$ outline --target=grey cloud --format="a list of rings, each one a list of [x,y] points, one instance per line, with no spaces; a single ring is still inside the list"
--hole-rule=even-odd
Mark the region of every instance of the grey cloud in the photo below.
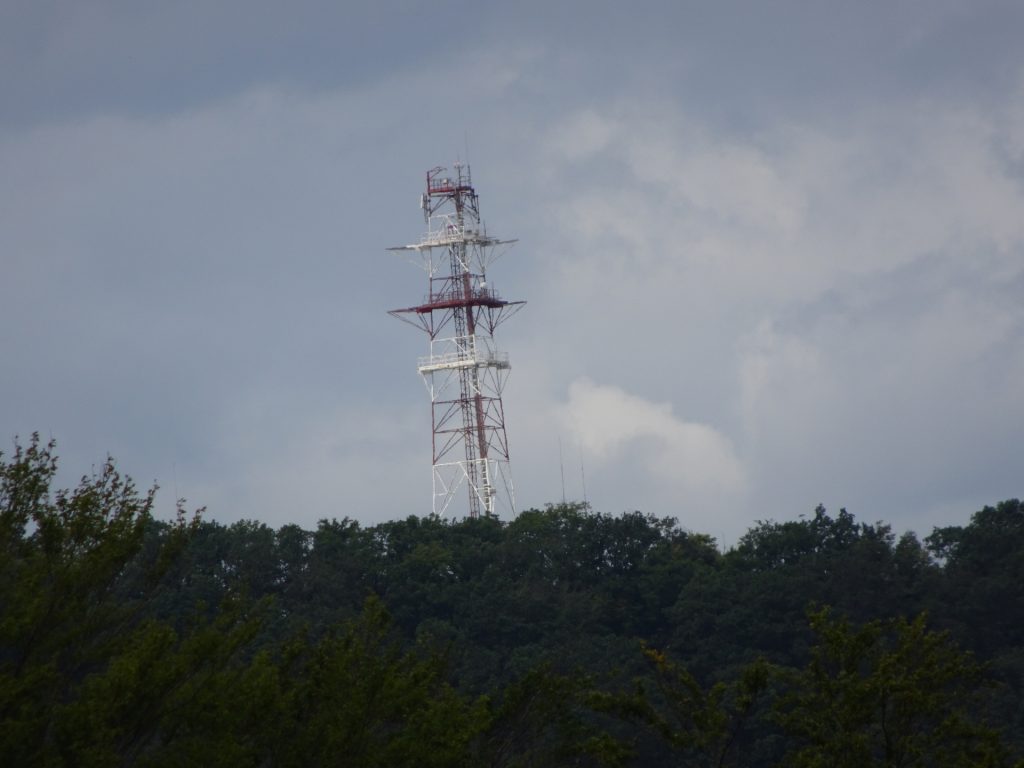
[[[312,526],[318,516],[351,514],[367,521],[426,511],[429,505],[429,411],[414,365],[425,340],[383,313],[420,299],[424,275],[382,250],[417,238],[422,224],[416,204],[424,169],[468,152],[491,231],[521,240],[490,275],[503,294],[531,302],[499,335],[514,364],[506,405],[520,507],[559,500],[558,440],[591,470],[590,499],[598,509],[640,508],[732,540],[756,517],[797,515],[821,501],[921,529],[935,509],[962,518],[973,506],[1014,494],[1020,468],[1010,442],[1024,422],[1012,384],[1021,376],[1021,188],[1016,174],[1024,60],[1003,31],[1019,23],[1019,9],[1002,4],[841,4],[814,6],[646,4],[599,9],[410,4],[363,8],[179,4],[158,10],[28,4],[4,7],[0,56],[10,76],[0,83],[0,260],[0,349],[5,359],[0,439],[37,429],[56,435],[72,475],[112,451],[142,483],[154,477],[224,520],[244,516]],[[620,405],[669,404],[670,415],[616,461],[599,460],[553,419],[582,376]],[[688,426],[703,425],[731,448],[747,482],[742,493],[717,505],[639,459]],[[761,390],[743,377],[761,371]]]

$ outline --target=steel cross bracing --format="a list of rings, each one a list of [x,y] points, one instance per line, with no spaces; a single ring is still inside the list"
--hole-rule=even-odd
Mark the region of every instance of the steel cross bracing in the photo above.
[[[421,304],[388,313],[427,332],[431,353],[417,362],[431,399],[433,458],[433,513],[445,513],[463,484],[468,490],[470,516],[493,515],[503,508],[511,514],[515,509],[502,397],[509,368],[508,355],[497,350],[494,340],[495,329],[526,303],[505,301],[487,283],[486,270],[515,240],[499,240],[488,236],[481,224],[478,197],[473,187],[468,165],[456,164],[450,177],[445,168],[435,168],[427,173],[426,191],[420,200],[428,230],[416,244],[389,249],[408,253],[428,275],[428,292]]]

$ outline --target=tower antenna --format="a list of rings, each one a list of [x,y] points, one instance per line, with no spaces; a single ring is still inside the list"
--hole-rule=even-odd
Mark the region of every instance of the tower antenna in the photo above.
[[[443,515],[463,485],[468,489],[470,517],[495,515],[501,507],[514,515],[515,505],[502,396],[510,367],[507,353],[497,351],[493,331],[522,307],[525,301],[505,301],[486,280],[486,269],[516,241],[491,238],[481,224],[478,195],[473,187],[468,163],[456,162],[451,171],[437,166],[426,173],[426,190],[420,200],[428,230],[417,243],[388,249],[405,252],[428,274],[428,292],[423,303],[388,313],[425,331],[429,339],[429,354],[417,362],[430,397],[432,417],[433,514]]]
[[[582,490],[584,506],[588,508],[588,504],[584,466],[582,447],[579,443],[578,450],[580,457],[580,469]]]
[[[561,437],[559,436],[558,440],[560,464],[561,483],[562,495],[562,503],[564,507],[566,503],[565,482],[564,462]]]

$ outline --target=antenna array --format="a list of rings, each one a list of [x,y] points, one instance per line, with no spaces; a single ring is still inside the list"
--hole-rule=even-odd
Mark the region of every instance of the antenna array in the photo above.
[[[500,508],[515,513],[502,395],[510,367],[507,354],[498,351],[494,339],[495,329],[524,305],[524,301],[505,301],[486,280],[487,269],[516,240],[499,240],[488,235],[481,223],[478,196],[472,184],[469,165],[456,163],[451,173],[439,166],[426,173],[426,188],[420,202],[428,230],[417,243],[388,249],[405,253],[428,274],[428,292],[421,304],[388,312],[428,333],[430,353],[417,363],[431,399],[433,460],[433,514],[440,515],[446,511],[462,486],[468,489],[469,517],[497,514]]]

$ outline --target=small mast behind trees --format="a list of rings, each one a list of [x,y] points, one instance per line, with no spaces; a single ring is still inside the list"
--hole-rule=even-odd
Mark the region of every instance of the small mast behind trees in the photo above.
[[[494,330],[526,302],[503,300],[487,282],[486,270],[516,240],[499,240],[488,235],[480,220],[478,196],[472,184],[469,166],[456,163],[451,171],[438,166],[426,173],[426,189],[420,201],[428,229],[418,243],[389,249],[417,254],[414,262],[428,274],[428,294],[420,305],[389,311],[391,315],[423,329],[429,337],[430,353],[417,362],[430,396],[432,411],[433,514],[443,515],[464,483],[468,490],[470,517],[515,511],[502,394],[510,367],[507,354],[496,350]]]

